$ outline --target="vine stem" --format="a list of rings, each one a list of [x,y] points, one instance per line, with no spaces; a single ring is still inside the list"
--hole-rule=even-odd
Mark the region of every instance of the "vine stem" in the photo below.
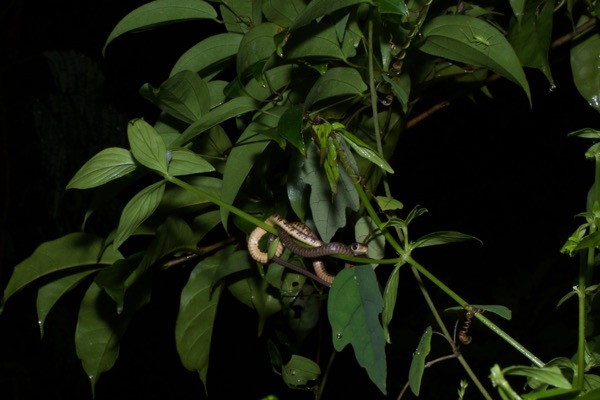
[[[234,206],[223,201],[219,198],[212,195],[176,177],[166,174],[162,176],[168,181],[203,198],[216,205],[225,209],[230,212],[263,229],[272,234],[277,235],[277,231],[274,227]]]

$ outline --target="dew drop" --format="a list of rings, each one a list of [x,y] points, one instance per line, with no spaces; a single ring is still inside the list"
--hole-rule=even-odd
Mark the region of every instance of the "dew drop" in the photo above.
[[[337,339],[341,339],[342,338],[342,334],[340,333],[339,333],[336,335]]]
[[[551,92],[555,92],[557,89],[556,85],[552,84],[551,86],[550,84],[549,91]]]

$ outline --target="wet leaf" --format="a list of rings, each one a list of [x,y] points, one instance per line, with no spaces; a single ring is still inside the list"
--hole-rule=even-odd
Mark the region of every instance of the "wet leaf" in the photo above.
[[[330,290],[328,302],[328,314],[332,329],[334,347],[338,352],[343,350],[346,345],[351,344],[358,362],[367,372],[372,382],[385,394],[386,390],[386,368],[385,339],[382,327],[379,321],[379,315],[382,311],[383,304],[376,277],[371,266],[360,265],[352,268],[342,270],[336,277]]]
[[[513,49],[501,32],[491,25],[481,19],[460,15],[445,15],[434,18],[424,25],[422,32],[424,39],[418,44],[419,50],[432,55],[477,66],[485,67],[514,82],[524,90],[531,105],[531,96],[528,82],[519,60]]]
[[[413,355],[413,356],[409,372],[409,383],[411,390],[415,396],[419,396],[422,377],[425,369],[425,361],[431,349],[431,344],[432,330],[431,326],[428,326],[422,336],[418,346]]]
[[[13,295],[36,280],[53,273],[75,268],[79,271],[83,269],[92,269],[97,266],[107,266],[124,257],[111,246],[105,247],[104,239],[87,233],[73,233],[51,241],[43,243],[34,251],[32,255],[17,265],[4,291],[3,304]]]
[[[198,263],[192,271],[186,284],[181,293],[179,310],[175,328],[175,338],[178,353],[183,364],[187,369],[198,372],[206,390],[208,367],[212,336],[218,303],[222,292],[222,285],[213,283],[216,271],[229,257],[234,249],[233,247],[227,247],[222,250]]]

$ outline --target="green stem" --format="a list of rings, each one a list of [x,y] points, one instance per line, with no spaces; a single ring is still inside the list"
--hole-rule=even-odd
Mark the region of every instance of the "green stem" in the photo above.
[[[270,233],[277,235],[277,231],[274,227],[255,217],[232,205],[227,203],[216,197],[176,177],[165,175],[164,178],[170,182],[201,197],[218,206],[223,208],[253,224],[260,227]]]
[[[377,105],[378,99],[374,74],[374,66],[373,35],[373,22],[372,18],[369,18],[368,23],[368,60],[369,82],[371,106],[373,118],[373,128],[376,140],[377,150],[382,157],[383,155],[383,151],[382,138],[378,115],[378,109]],[[383,170],[383,185],[386,196],[391,197],[391,192],[387,178],[387,174]]]

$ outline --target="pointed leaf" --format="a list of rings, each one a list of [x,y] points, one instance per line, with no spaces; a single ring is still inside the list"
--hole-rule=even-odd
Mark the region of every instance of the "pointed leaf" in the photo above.
[[[306,146],[304,138],[303,129],[304,118],[303,107],[302,105],[296,105],[288,108],[283,114],[280,119],[277,129],[278,134],[295,147],[304,155],[306,154]]]
[[[232,33],[224,33],[211,36],[203,40],[195,45],[187,51],[177,60],[170,73],[171,77],[182,71],[186,70],[196,72],[205,80],[209,81],[232,61],[237,54],[243,35]]]
[[[600,54],[600,33],[596,32],[583,40],[572,48],[570,60],[573,79],[579,92],[595,110],[600,111],[600,57],[597,56]]]
[[[394,267],[394,269],[389,277],[384,290],[382,320],[385,338],[387,343],[391,343],[391,340],[389,332],[389,325],[393,317],[394,311],[396,305],[398,289],[400,265]]]
[[[162,25],[183,21],[199,19],[217,19],[217,14],[213,7],[206,2],[198,0],[159,0],[145,4],[126,15],[115,27],[109,35],[103,49],[103,55],[108,45],[117,37],[128,32],[153,28]]]
[[[380,0],[377,2],[379,11],[382,14],[396,14],[406,16],[409,14],[408,8],[404,0]]]
[[[254,122],[250,123],[244,131],[233,148],[228,158],[223,177],[223,187],[221,199],[226,203],[233,204],[244,181],[257,160],[267,147],[271,140],[270,138],[262,133],[267,131],[276,127],[279,121],[279,116],[288,108],[284,107],[278,107],[270,110],[273,119],[268,121]],[[221,207],[221,216],[223,225],[227,227],[227,220],[230,212]]]
[[[264,66],[268,59],[273,58],[276,50],[274,39],[275,35],[279,32],[281,28],[275,24],[271,23],[263,23],[252,28],[243,38],[240,44],[237,56],[237,73],[239,78],[243,80],[248,74],[258,68],[259,76],[262,72]],[[256,76],[254,72],[250,74]]]
[[[153,88],[150,84],[144,84],[140,90],[142,95],[166,113],[180,120],[190,124],[199,119],[208,112],[210,105],[210,98],[208,84],[196,73],[188,70],[184,70],[170,77],[157,88]]]
[[[545,74],[551,86],[555,86],[552,76],[548,57],[548,53],[550,49],[552,29],[552,22],[554,2],[529,1],[526,5],[525,15],[519,21],[515,18],[511,19],[509,31],[507,38],[512,45],[522,65],[527,67],[536,68]]]
[[[247,97],[237,97],[213,109],[197,121],[191,125],[176,139],[170,144],[170,148],[180,147],[192,140],[198,135],[219,124],[229,119],[239,116],[248,112],[256,110],[257,105],[254,99]]]
[[[382,327],[379,321],[379,315],[382,310],[382,300],[375,274],[371,266],[360,265],[352,268],[342,270],[336,277],[330,290],[328,302],[328,314],[332,329],[334,349],[339,352],[348,344],[352,345],[358,363],[366,369],[370,378],[385,395],[386,391],[386,368],[385,339]]]
[[[558,366],[546,367],[541,368],[524,366],[512,366],[502,370],[505,375],[523,376],[535,379],[540,382],[564,389],[571,389],[572,387],[571,383],[565,377]]]
[[[266,18],[271,22],[275,23],[280,26],[289,27],[306,6],[306,2],[303,0],[264,0],[262,3],[262,10]]]
[[[425,369],[425,360],[431,349],[431,344],[432,330],[431,326],[428,326],[422,336],[415,352],[414,351],[409,373],[409,383],[411,390],[415,396],[419,396],[422,377]]]
[[[371,1],[365,0],[312,0],[307,6],[298,16],[290,27],[290,30],[294,30],[326,15],[328,15],[340,9],[363,3],[371,3]]]
[[[72,233],[55,240],[43,243],[34,251],[32,255],[17,265],[4,291],[3,303],[7,301],[11,296],[37,279],[52,273],[77,267],[92,268],[101,265],[109,265],[124,257],[112,246],[104,247],[104,239],[91,234],[81,233]]]
[[[102,373],[112,368],[119,354],[119,341],[130,321],[132,316],[138,309],[149,301],[150,280],[146,280],[143,285],[139,285],[135,291],[128,292],[128,298],[125,310],[121,315],[117,314],[113,302],[96,283],[92,283],[81,301],[75,335],[76,352],[81,361],[82,365],[90,380],[93,394],[95,390],[95,386]]]
[[[163,174],[167,174],[167,160],[166,147],[164,141],[154,128],[142,119],[136,119],[129,123],[127,132],[132,154],[139,163],[150,169]]]
[[[172,157],[168,167],[168,173],[172,176],[177,176],[211,172],[215,170],[213,166],[198,154],[186,148],[175,148],[170,151]]]
[[[309,203],[314,223],[321,238],[324,242],[329,242],[338,229],[346,225],[346,207],[356,211],[360,204],[358,194],[350,178],[343,168],[340,171],[340,180],[338,183],[338,192],[333,197],[324,169],[319,166],[319,152],[313,142],[308,148],[308,155],[305,159],[301,160],[300,171],[300,179],[311,187],[310,194]]]
[[[86,189],[96,187],[104,184],[133,172],[136,168],[136,164],[129,150],[114,147],[102,150],[86,162],[77,172],[69,182],[66,187],[68,189]]]
[[[510,309],[504,306],[500,305],[489,305],[471,304],[472,308],[483,310],[486,312],[491,312],[496,314],[508,320],[512,319],[512,313]],[[444,311],[463,311],[465,307],[459,306],[454,307],[450,307],[445,309]]]
[[[473,236],[453,231],[440,231],[427,234],[423,236],[414,242],[413,248],[424,247],[432,246],[464,241],[469,240],[475,240],[482,243],[480,240]]]
[[[118,249],[124,241],[132,235],[135,231],[146,219],[152,215],[158,206],[164,193],[166,182],[163,180],[155,183],[145,188],[138,193],[130,200],[122,211],[117,230],[113,244]]]
[[[206,258],[196,265],[181,293],[179,310],[175,328],[175,335],[177,350],[184,366],[191,371],[197,371],[206,389],[211,340],[218,304],[222,290],[222,285],[214,285],[215,272],[233,252],[234,247],[227,247],[212,256]]]
[[[88,270],[80,271],[51,281],[41,286],[38,291],[36,303],[38,319],[38,322],[41,334],[43,337],[46,317],[52,308],[61,297],[68,292],[80,284],[85,278],[99,270],[98,268]]]
[[[367,87],[358,71],[353,68],[340,67],[330,69],[318,79],[306,97],[305,104],[305,110],[309,111],[317,102],[329,99],[336,99],[360,95],[367,90]]]
[[[339,131],[342,135],[346,141],[358,155],[368,160],[372,163],[376,165],[384,170],[389,173],[393,174],[394,172],[392,168],[386,160],[373,149],[364,142],[354,135],[348,131],[344,130]]]
[[[356,54],[356,51],[349,35],[346,40],[339,40],[336,30],[336,25],[330,24],[320,23],[316,26],[312,25],[308,25],[299,29],[292,34],[279,56],[287,61],[300,59],[305,60],[312,60],[322,62],[326,60],[346,60]]]
[[[283,381],[290,387],[295,388],[306,388],[310,383],[315,381],[320,377],[321,373],[319,365],[313,361],[307,358],[294,354],[293,354],[288,362],[284,365],[283,365],[281,373]]]
[[[483,66],[514,82],[524,90],[531,105],[531,96],[529,86],[526,77],[519,60],[513,49],[501,32],[491,25],[481,19],[460,15],[443,15],[432,19],[423,27],[422,32],[424,39],[419,45],[420,50],[429,54],[473,65]]]

